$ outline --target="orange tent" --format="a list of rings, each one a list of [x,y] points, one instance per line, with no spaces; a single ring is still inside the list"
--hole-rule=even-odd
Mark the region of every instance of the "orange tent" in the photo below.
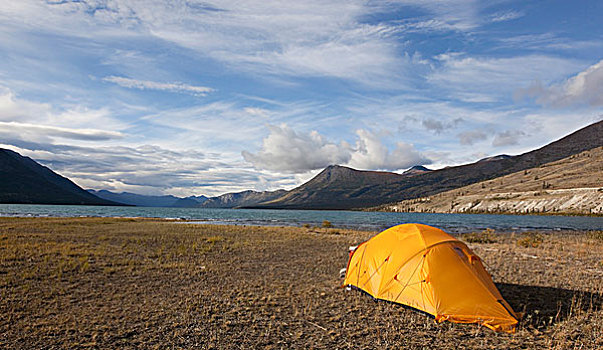
[[[496,331],[514,333],[519,317],[502,297],[479,258],[463,243],[439,229],[430,226],[418,224],[403,224],[387,229],[357,247],[350,257],[346,273],[344,284],[357,287],[375,298],[399,303],[425,312],[434,316],[437,322],[449,321],[461,323],[478,323]]]

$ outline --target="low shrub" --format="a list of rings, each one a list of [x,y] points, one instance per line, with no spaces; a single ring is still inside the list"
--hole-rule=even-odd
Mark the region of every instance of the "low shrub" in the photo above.
[[[526,233],[525,236],[519,239],[516,244],[519,246],[527,248],[532,247],[532,248],[536,248],[540,246],[543,242],[543,237],[541,234],[530,232],[531,233]]]
[[[490,228],[487,229],[480,232],[474,232],[461,234],[460,238],[466,242],[471,243],[495,243],[497,240],[497,238],[494,230]]]
[[[327,220],[324,220],[322,223],[322,227],[325,228],[332,228],[333,226],[331,222]]]

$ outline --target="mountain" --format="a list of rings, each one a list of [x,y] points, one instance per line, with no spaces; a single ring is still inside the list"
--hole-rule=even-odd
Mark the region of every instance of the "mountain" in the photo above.
[[[236,193],[229,193],[219,196],[209,198],[200,206],[204,208],[232,208],[252,206],[262,202],[267,202],[283,196],[287,191],[283,190],[259,192],[249,190]]]
[[[484,158],[479,160],[478,162],[485,162],[499,160],[503,159],[507,159],[512,158],[512,156],[504,154],[503,154],[501,155],[500,155],[489,157]]]
[[[399,174],[373,171],[362,171],[338,165],[333,165],[326,168],[315,177],[306,183],[288,192],[281,197],[273,200],[264,202],[255,207],[262,208],[285,208],[308,209],[342,209],[376,205],[381,202],[380,197],[374,195],[383,193],[384,189],[389,188],[393,191],[400,179],[406,177]]]
[[[256,204],[251,207],[260,208],[323,209],[346,209],[367,207],[427,196],[528,169],[559,160],[584,151],[603,146],[603,120],[579,130],[563,138],[536,150],[515,156],[498,156],[486,161],[480,161],[469,164],[436,170],[413,176],[408,176],[387,172],[361,171],[339,166],[330,166],[308,182],[288,192],[280,198]]]
[[[420,165],[416,165],[405,171],[400,175],[413,176],[423,174],[427,172],[430,172],[434,170],[432,170]]]
[[[98,191],[90,189],[87,191],[101,198],[112,201],[125,204],[137,206],[150,207],[197,207],[208,198],[204,196],[192,196],[185,198],[181,198],[170,195],[157,196],[143,195],[126,192],[117,193],[106,190],[102,190]]]
[[[382,211],[409,212],[466,213],[547,213],[582,214],[603,214],[603,147],[598,147],[560,160],[533,168],[437,194],[432,196],[402,201],[392,205],[385,205],[374,209]]]
[[[0,149],[0,203],[29,204],[70,204],[93,205],[121,205],[114,202],[100,198],[84,190],[68,179],[43,166],[29,158],[7,149]]]
[[[171,207],[179,198],[170,195],[160,196],[149,196],[126,192],[117,193],[106,190],[102,190],[98,191],[89,189],[89,192],[101,198],[120,203],[137,206],[152,207]]]
[[[194,199],[189,197],[185,198],[178,198],[171,206],[171,207],[184,208],[194,208],[198,207],[202,204],[201,203]]]
[[[186,199],[190,199],[194,200],[199,203],[203,203],[209,198],[201,194],[201,196],[191,196],[184,198]]]

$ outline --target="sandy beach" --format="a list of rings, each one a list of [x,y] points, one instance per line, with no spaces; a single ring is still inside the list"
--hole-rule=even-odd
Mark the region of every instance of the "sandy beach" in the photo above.
[[[524,314],[516,334],[500,334],[480,326],[433,322],[433,318],[398,305],[375,300],[363,293],[342,288],[339,270],[347,264],[347,247],[362,242],[377,233],[344,230],[336,228],[256,227],[181,224],[149,219],[69,218],[0,218],[0,348],[21,349],[48,348],[181,348],[230,349],[266,348],[283,349],[410,348],[414,349],[451,348],[497,349],[504,348],[596,349],[603,347],[603,232],[488,232],[466,233],[459,236],[481,257],[502,294],[515,310]]]

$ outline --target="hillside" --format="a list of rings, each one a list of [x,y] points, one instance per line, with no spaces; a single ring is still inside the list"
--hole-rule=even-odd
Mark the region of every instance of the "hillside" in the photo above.
[[[331,166],[306,183],[288,192],[282,197],[252,206],[260,208],[321,209],[346,209],[368,207],[410,199],[428,196],[535,167],[562,159],[584,151],[603,146],[603,120],[579,130],[559,140],[533,151],[516,156],[497,156],[469,164],[427,172],[413,176],[407,176],[387,172],[361,171],[339,166]]]
[[[557,213],[580,214],[603,214],[603,146],[556,161],[526,170],[427,197],[402,201],[396,204],[382,206],[377,210],[402,212],[477,213]]]
[[[381,200],[380,196],[375,196],[376,192],[382,193],[386,188],[394,191],[402,175],[392,173],[372,171],[361,171],[342,166],[334,165],[328,167],[311,180],[301,186],[290,191],[283,196],[269,202],[262,203],[260,207],[315,209],[338,208],[336,209],[358,207],[378,204]]]
[[[232,208],[252,206],[262,202],[266,202],[283,196],[287,191],[283,190],[259,192],[250,190],[236,193],[229,193],[214,197],[209,198],[201,204],[201,207],[206,208]]]
[[[121,205],[114,202],[97,197],[87,192],[68,179],[39,164],[28,157],[24,157],[13,151],[6,149],[0,149],[0,203],[25,204],[71,204],[94,205]]]

